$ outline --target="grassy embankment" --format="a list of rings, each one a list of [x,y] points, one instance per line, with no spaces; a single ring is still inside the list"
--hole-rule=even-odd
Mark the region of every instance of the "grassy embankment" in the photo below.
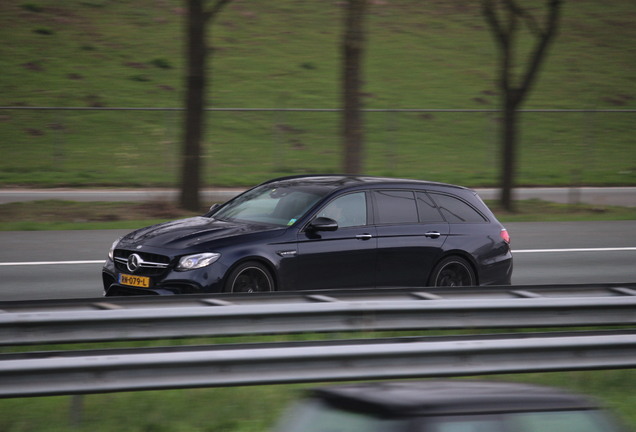
[[[4,73],[0,86],[0,106],[125,107],[181,107],[183,96],[183,2],[175,0],[149,1],[70,0],[66,2],[6,0],[0,6],[0,64]],[[0,111],[0,186],[175,185],[177,181],[181,114],[173,111],[7,111]],[[286,0],[273,2],[235,1],[225,10],[210,34],[215,49],[210,73],[212,86],[207,106],[245,108],[339,108],[339,40],[341,32],[341,10],[337,3]],[[395,1],[372,3],[368,23],[369,34],[364,76],[366,108],[497,109],[495,83],[496,49],[477,3]],[[606,4],[587,0],[564,3],[562,27],[525,109],[632,109],[636,107],[633,77],[636,9],[629,0]],[[312,172],[339,172],[339,115],[332,112],[210,112],[204,155],[205,185],[246,186],[278,175]],[[496,186],[498,173],[497,114],[424,112],[412,113],[367,113],[366,173],[421,178],[473,186]],[[636,185],[636,152],[633,145],[634,113],[524,113],[517,179],[520,185],[562,185],[567,184]],[[521,34],[522,45],[528,46],[528,38]]]

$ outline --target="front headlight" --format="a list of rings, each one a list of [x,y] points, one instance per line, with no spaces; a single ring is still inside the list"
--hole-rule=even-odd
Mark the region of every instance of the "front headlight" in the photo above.
[[[221,254],[217,253],[199,253],[201,254],[186,255],[188,256],[181,257],[175,270],[189,270],[201,268],[209,265],[215,262],[220,258]]]
[[[115,249],[122,237],[119,237],[118,239],[113,242],[109,250],[108,255],[108,256],[111,261],[114,260],[114,251]]]

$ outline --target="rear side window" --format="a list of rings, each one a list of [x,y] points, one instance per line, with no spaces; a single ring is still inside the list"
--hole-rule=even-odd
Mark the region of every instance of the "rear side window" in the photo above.
[[[377,208],[377,212],[376,223],[383,224],[418,223],[418,217],[417,206],[414,194],[412,191],[381,190],[383,191],[374,191],[374,195]]]
[[[419,215],[420,222],[424,223],[443,222],[444,220],[435,205],[435,204],[428,195],[424,192],[416,192],[417,199],[417,203]]]
[[[478,211],[463,201],[457,198],[447,195],[439,194],[431,194],[438,206],[440,211],[448,223],[482,223],[487,221]]]

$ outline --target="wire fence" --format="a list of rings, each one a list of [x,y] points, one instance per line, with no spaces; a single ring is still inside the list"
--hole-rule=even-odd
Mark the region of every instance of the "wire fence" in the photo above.
[[[175,186],[178,182],[180,165],[179,158],[184,109],[148,107],[11,107],[0,107],[0,184],[127,185],[150,186]],[[341,171],[340,109],[306,108],[208,108],[202,158],[204,185],[229,186],[251,184],[278,175],[309,173],[333,173]],[[477,186],[498,185],[500,115],[497,109],[365,109],[365,168],[367,174],[421,178]],[[521,111],[517,180],[519,185],[636,185],[636,150],[633,139],[636,110],[600,109],[526,109]]]

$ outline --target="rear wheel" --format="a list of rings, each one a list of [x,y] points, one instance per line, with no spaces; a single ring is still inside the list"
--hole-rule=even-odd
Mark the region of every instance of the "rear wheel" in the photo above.
[[[240,265],[233,270],[228,277],[225,287],[225,292],[240,293],[266,292],[270,291],[274,291],[274,281],[269,271],[264,265],[254,261],[250,261]]]
[[[452,256],[444,259],[437,264],[431,275],[429,283],[430,286],[447,286],[451,287],[462,286],[472,286],[476,285],[476,276],[470,264],[464,259],[458,256]]]

